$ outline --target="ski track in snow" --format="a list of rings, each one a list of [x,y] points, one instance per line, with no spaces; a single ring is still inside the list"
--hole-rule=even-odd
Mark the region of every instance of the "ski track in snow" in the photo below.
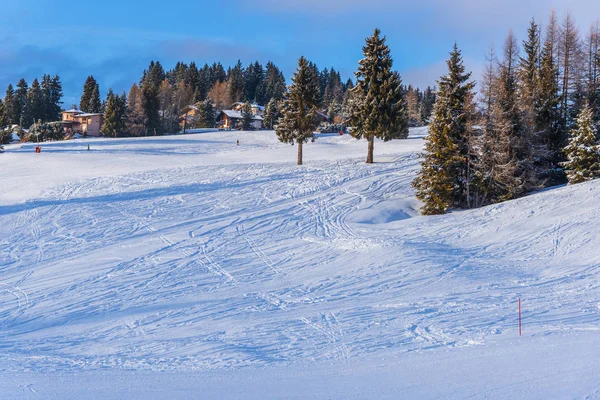
[[[0,282],[0,370],[74,370],[112,367],[128,369],[190,371],[326,361],[346,367],[363,358],[392,357],[444,348],[484,346],[514,337],[516,298],[523,297],[525,330],[540,337],[590,330],[600,323],[599,291],[600,257],[592,227],[600,222],[595,209],[600,193],[594,184],[539,193],[514,202],[433,218],[416,217],[417,206],[411,186],[419,161],[414,150],[384,156],[386,161],[369,166],[354,158],[311,162],[301,168],[288,163],[264,163],[180,166],[65,182],[47,190],[24,209],[0,214],[0,237],[11,237],[0,254],[2,278]],[[567,215],[574,196],[582,207]],[[273,152],[278,146],[256,144]]]

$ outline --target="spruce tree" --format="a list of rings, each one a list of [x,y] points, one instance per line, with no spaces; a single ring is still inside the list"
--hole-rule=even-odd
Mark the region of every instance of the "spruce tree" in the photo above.
[[[263,124],[266,129],[273,129],[277,123],[278,115],[278,109],[277,102],[273,97],[268,103],[264,110],[263,117]]]
[[[98,113],[102,112],[102,103],[100,97],[99,89],[99,85],[96,83],[92,90],[89,102],[87,108],[87,110],[81,110],[87,112],[94,113]]]
[[[9,84],[7,88],[4,100],[5,118],[7,124],[12,125],[19,123],[19,117],[18,108],[15,99],[15,93],[12,84]]]
[[[562,164],[565,168],[569,184],[574,184],[591,180],[600,177],[600,147],[598,143],[597,131],[592,120],[592,111],[587,103],[578,116],[575,129],[571,130],[571,137],[569,143],[564,150],[567,160]]]
[[[357,79],[356,85],[352,90],[352,98],[350,110],[350,124],[353,128],[351,134],[358,139],[365,138],[368,142],[368,148],[367,163],[373,163],[374,139],[378,138],[384,141],[395,139],[404,139],[408,137],[408,119],[404,95],[401,86],[402,82],[398,73],[392,70],[393,62],[385,37],[381,38],[379,29],[375,29],[373,36],[366,39],[366,45],[362,48],[365,58],[360,61],[358,70],[355,74]]]
[[[243,106],[241,111],[242,119],[242,128],[245,132],[246,131],[252,130],[253,126],[252,125],[254,114],[253,116],[252,109],[250,103],[246,102]]]
[[[126,94],[121,95],[123,96],[115,95],[111,89],[110,89],[107,97],[104,115],[104,123],[102,127],[102,131],[105,136],[116,137],[124,133],[127,129]]]
[[[46,93],[43,89],[44,94],[44,98],[45,108],[48,114],[46,118],[47,121],[58,121],[61,119],[62,99],[63,95],[62,84],[58,75],[56,75],[50,79],[49,84],[48,98],[46,98]]]
[[[127,99],[127,130],[129,134],[136,137],[143,136],[146,131],[146,125],[143,94],[142,90],[135,83],[130,90]]]
[[[216,113],[213,106],[211,99],[206,99],[200,104],[199,108],[200,114],[198,122],[200,128],[214,128],[216,120]]]
[[[15,103],[18,111],[18,115],[19,121],[18,123],[21,127],[26,129],[30,127],[34,122],[31,116],[29,107],[29,103],[27,95],[29,90],[27,82],[23,78],[18,81],[16,92],[15,90]]]
[[[474,107],[473,100],[475,83],[469,81],[471,73],[466,73],[461,54],[455,43],[454,48],[447,63],[448,67],[448,74],[441,77],[439,81],[439,87],[431,121],[429,127],[429,134],[426,139],[426,155],[422,163],[422,169],[418,176],[413,183],[417,196],[423,203],[422,211],[424,215],[441,214],[451,207],[469,208],[473,206],[471,189],[473,185],[473,152],[471,139],[473,135]]]
[[[44,98],[43,94],[42,89],[37,78],[36,78],[29,89],[28,94],[28,101],[32,119],[36,121],[45,120]],[[51,122],[50,120],[45,122]]]
[[[242,64],[239,59],[234,68],[229,73],[227,78],[228,90],[229,96],[232,102],[241,102],[244,98],[244,86],[243,69]]]
[[[5,111],[4,103],[1,98],[0,101],[0,131],[3,131],[7,126],[6,116]]]
[[[493,162],[488,172],[490,180],[490,194],[493,202],[508,200],[519,197],[536,186],[533,159],[531,133],[531,128],[526,122],[525,113],[519,106],[516,60],[519,52],[514,35],[510,32],[506,40],[504,48],[504,59],[500,67],[495,89],[497,97],[492,112],[493,132],[486,133],[493,137],[494,142],[491,147]]]
[[[93,111],[94,107],[100,104],[99,91],[98,84],[94,77],[90,75],[87,78],[84,84],[82,95],[80,99],[79,109],[84,112],[91,113],[99,111]]]
[[[145,133],[148,135],[162,134],[163,130],[161,125],[159,92],[161,83],[162,83],[165,77],[164,69],[163,69],[161,63],[152,61],[148,69],[144,73],[141,81],[142,101],[142,105],[144,112]]]
[[[320,95],[317,76],[315,73],[314,65],[301,56],[298,62],[298,67],[292,79],[292,83],[289,88],[288,98],[284,101],[281,113],[282,115],[276,127],[276,134],[281,142],[298,145],[298,151],[297,164],[302,166],[303,156],[303,144],[310,140],[314,141],[314,130],[318,127],[317,110]]]

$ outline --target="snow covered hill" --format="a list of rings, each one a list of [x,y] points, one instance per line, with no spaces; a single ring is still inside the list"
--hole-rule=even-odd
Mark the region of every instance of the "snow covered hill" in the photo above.
[[[598,248],[600,186],[597,182],[549,190],[509,203],[436,217],[421,217],[410,184],[417,171],[424,129],[415,129],[408,140],[375,143],[375,165],[365,165],[366,144],[346,136],[324,135],[305,148],[306,166],[295,166],[295,147],[278,143],[273,132],[221,132],[153,138],[84,140],[43,145],[42,154],[34,154],[32,145],[10,145],[0,159],[0,169],[10,171],[0,194],[0,393],[3,397],[88,398],[236,398],[600,398],[600,252]],[[517,298],[523,301],[524,337],[517,335]]]

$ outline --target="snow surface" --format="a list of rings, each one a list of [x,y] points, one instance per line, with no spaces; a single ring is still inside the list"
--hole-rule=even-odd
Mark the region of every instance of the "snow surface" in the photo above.
[[[292,399],[445,398],[600,398],[600,252],[598,248],[600,185],[596,182],[544,191],[513,202],[436,217],[421,217],[410,183],[418,170],[425,129],[414,129],[409,139],[375,144],[375,165],[365,165],[366,142],[326,133],[304,148],[305,166],[295,166],[296,147],[278,143],[273,132],[218,132],[136,139],[89,139],[43,144],[41,154],[34,154],[35,144],[8,145],[0,160],[2,171],[9,171],[0,194],[0,398],[137,398],[287,398]],[[524,336],[518,337],[517,298],[523,299]]]

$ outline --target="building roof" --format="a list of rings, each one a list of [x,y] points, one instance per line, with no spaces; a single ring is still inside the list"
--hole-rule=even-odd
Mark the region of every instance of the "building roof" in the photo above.
[[[67,110],[61,112],[63,113],[76,113],[80,114],[84,113],[83,111],[75,109],[71,109]]]
[[[103,115],[102,113],[83,113],[76,116],[80,117],[87,117]]]
[[[230,118],[235,119],[243,119],[243,117],[241,111],[229,110],[223,110],[222,112]],[[261,120],[262,122],[263,118],[261,116],[253,115],[252,115],[252,119],[255,120]]]

